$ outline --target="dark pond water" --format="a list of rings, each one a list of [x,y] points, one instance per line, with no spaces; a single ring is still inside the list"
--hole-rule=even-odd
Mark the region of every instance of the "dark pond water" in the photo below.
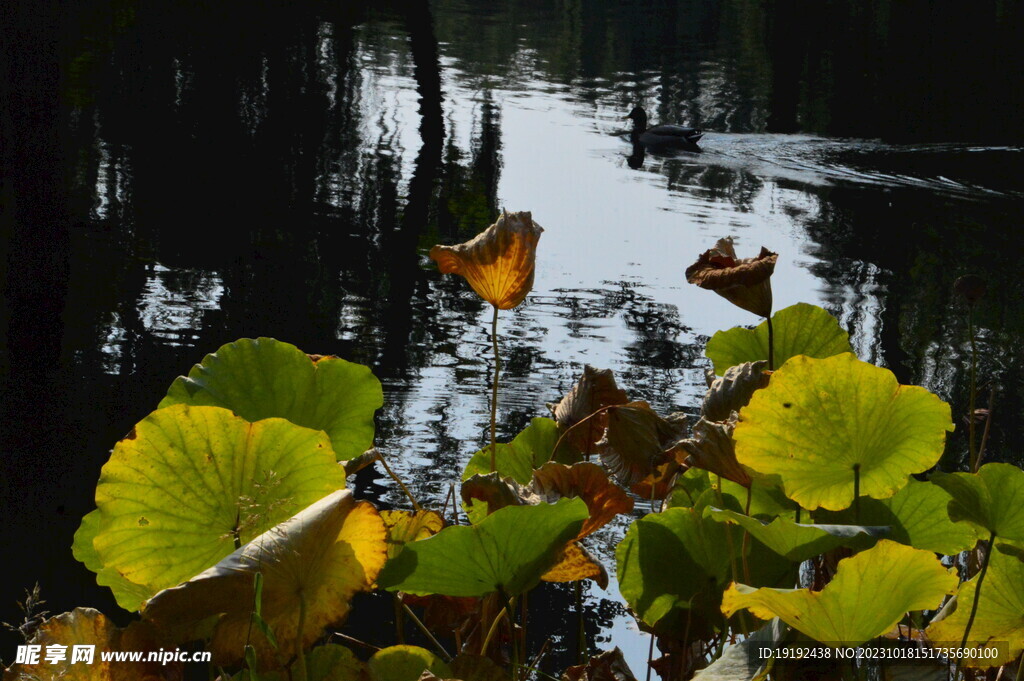
[[[69,546],[112,444],[153,408],[174,377],[228,340],[266,335],[371,365],[386,387],[376,440],[421,499],[439,501],[486,437],[490,313],[461,280],[441,277],[425,255],[431,244],[461,242],[489,224],[500,209],[529,210],[543,227],[535,289],[522,309],[501,315],[503,371],[498,437],[510,438],[569,388],[585,363],[612,368],[630,395],[665,411],[696,411],[703,384],[703,343],[715,330],[756,321],[684,282],[684,267],[721,236],[734,236],[742,255],[765,245],[781,254],[775,280],[776,308],[803,301],[824,305],[849,329],[860,358],[889,366],[903,382],[923,384],[965,412],[967,367],[964,311],[950,293],[953,279],[970,271],[986,277],[990,292],[977,309],[983,406],[995,395],[989,458],[1019,461],[1022,430],[1021,279],[1024,140],[1020,3],[990,0],[946,11],[922,1],[801,3],[794,0],[481,2],[280,4],[137,3],[119,0],[17,8],[6,27],[3,213],[2,477],[5,575],[0,591],[0,620],[17,620],[13,601],[38,580],[53,612],[85,604],[116,613],[112,599],[71,556]],[[623,136],[626,112],[639,101],[658,119],[704,127],[703,154],[637,155]],[[642,668],[647,645],[619,604],[614,582],[607,593],[588,587],[592,645],[625,647],[634,669]],[[555,633],[552,669],[563,667],[575,645],[570,591],[550,588],[533,608]],[[368,470],[356,479],[356,492],[385,505],[403,503],[388,479]],[[368,638],[386,637],[390,626],[358,613],[349,628]],[[595,550],[611,564],[622,522],[598,537]],[[962,426],[950,439],[944,466],[959,466],[966,450]]]

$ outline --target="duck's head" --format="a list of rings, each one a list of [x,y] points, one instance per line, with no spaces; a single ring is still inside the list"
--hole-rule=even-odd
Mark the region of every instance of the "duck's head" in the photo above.
[[[642,107],[638,106],[633,108],[631,112],[625,118],[633,120],[634,126],[634,134],[643,132],[647,128],[648,118],[645,110]]]

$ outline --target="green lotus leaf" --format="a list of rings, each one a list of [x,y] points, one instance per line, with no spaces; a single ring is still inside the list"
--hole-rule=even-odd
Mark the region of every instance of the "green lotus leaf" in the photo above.
[[[755,588],[741,584],[732,584],[723,596],[722,609],[728,616],[744,608],[763,619],[776,617],[815,640],[829,644],[859,645],[888,631],[909,611],[937,608],[946,594],[955,593],[958,582],[955,570],[947,570],[932,553],[882,539],[872,548],[840,561],[834,579],[821,590]]]
[[[496,457],[497,471],[501,477],[510,477],[520,484],[527,484],[531,481],[534,469],[538,468],[551,459],[552,452],[559,438],[558,426],[554,420],[540,417],[531,420],[531,425],[518,434],[510,443],[500,443],[496,445]],[[485,475],[491,472],[491,452],[489,446],[480,450],[473,455],[463,472],[462,481],[467,480],[474,475]]]
[[[306,668],[306,676],[309,681],[365,681],[369,678],[366,664],[357,658],[353,652],[346,647],[336,644],[323,644],[315,647],[305,656]]]
[[[714,477],[705,470],[698,468],[691,468],[677,477],[667,504],[668,507],[693,507],[702,509],[708,506],[717,506],[739,511],[746,508],[748,488],[724,478],[712,482]],[[753,479],[749,488],[750,496],[749,515],[755,517],[794,517],[797,505],[787,497],[778,485],[772,479],[759,477]],[[720,487],[723,502],[719,503],[718,491]]]
[[[671,508],[663,512],[646,515],[633,523],[616,549],[617,573],[620,592],[632,609],[645,624],[663,630],[677,628],[686,620],[686,610],[703,611],[716,604],[730,569],[730,552],[722,549],[728,545],[725,525],[703,520],[700,510],[688,508]]]
[[[417,681],[424,671],[428,671],[441,678],[449,678],[453,675],[450,666],[432,652],[420,647],[411,645],[395,645],[377,651],[368,661],[371,681]]]
[[[775,313],[772,317],[774,333],[774,360],[776,370],[793,356],[804,355],[815,358],[825,358],[844,353],[852,353],[848,335],[833,316],[820,307],[804,303],[798,303]],[[722,377],[728,368],[747,362],[755,362],[768,359],[768,335],[767,322],[763,322],[753,330],[740,327],[716,332],[706,345],[705,355],[712,360],[716,374]]]
[[[767,663],[757,651],[758,646],[776,646],[788,629],[779,619],[775,618],[740,642],[727,646],[721,656],[704,669],[697,671],[693,678],[697,681],[748,681],[756,678],[765,668]]]
[[[967,646],[972,648],[982,646],[995,649],[983,663],[995,666],[1012,662],[1024,649],[1024,563],[1020,554],[1021,546],[1003,545],[997,543],[992,553],[979,598],[977,610],[969,635]],[[962,585],[956,599],[956,610],[939,621],[934,621],[927,629],[928,638],[932,641],[958,646],[961,640],[972,608],[979,578],[976,576]]]
[[[475,525],[447,527],[434,536],[408,544],[399,555],[388,563],[378,580],[380,586],[392,591],[401,591],[418,595],[438,594],[450,596],[481,596],[502,589],[509,595],[517,595],[535,586],[545,572],[555,564],[566,544],[576,537],[588,516],[586,504],[580,499],[561,499],[557,503],[506,507],[492,513]]]
[[[705,515],[721,522],[728,522],[740,525],[755,538],[777,553],[792,561],[799,562],[841,546],[856,546],[865,539],[881,537],[889,533],[889,528],[851,525],[818,525],[798,524],[784,517],[779,517],[768,523],[738,512],[710,507],[705,510]]]
[[[946,490],[952,497],[948,504],[949,517],[956,522],[967,522],[986,534],[993,533],[1004,539],[1024,541],[1024,471],[1013,465],[1002,463],[990,463],[982,466],[976,474],[962,473],[949,474],[938,472],[931,477],[932,482]]]
[[[780,476],[787,495],[806,509],[842,510],[853,503],[855,487],[855,472],[859,470],[860,494],[876,498],[890,498],[904,486],[909,475],[927,470],[937,462],[943,451],[946,432],[953,429],[949,405],[922,387],[899,385],[891,372],[858,360],[848,353],[824,359],[795,357],[774,373],[768,387],[756,392],[742,412],[734,433],[737,461],[763,474]]]
[[[859,519],[863,524],[878,526],[889,526],[891,530],[887,538],[900,543],[946,555],[954,555],[975,545],[977,541],[977,535],[972,526],[966,523],[957,523],[950,520],[947,508],[952,499],[949,493],[937,485],[909,478],[907,484],[895,495],[887,499],[862,498],[860,502]],[[855,522],[853,508],[838,512],[818,511],[814,517],[820,522],[849,524]]]
[[[301,648],[309,647],[329,624],[343,622],[356,592],[370,590],[388,555],[384,521],[369,502],[356,502],[348,490],[336,490],[258,537],[188,582],[161,592],[148,601],[142,612],[143,619],[157,625],[175,645],[204,635],[211,618],[215,622],[209,646],[216,664],[226,665],[240,663],[247,643],[255,645],[262,666],[274,667],[273,660],[287,660]],[[262,574],[261,616],[276,638],[276,646],[271,646],[252,624],[256,575]]]
[[[242,544],[329,493],[345,486],[344,470],[337,464],[327,434],[275,418],[251,423],[222,408],[178,405],[155,411],[138,424],[129,436],[117,443],[108,462],[103,467],[96,491],[97,511],[85,517],[72,551],[99,575],[99,583],[110,582],[120,606],[133,610],[159,590],[180,584],[213,565]]]
[[[337,460],[343,461],[356,457],[372,446],[374,431],[374,412],[384,404],[381,384],[368,367],[331,356],[309,356],[294,346],[271,338],[246,339],[224,345],[192,368],[188,376],[176,379],[158,406],[162,408],[177,404],[225,407],[251,422],[274,417],[284,418],[300,426],[328,432]]]

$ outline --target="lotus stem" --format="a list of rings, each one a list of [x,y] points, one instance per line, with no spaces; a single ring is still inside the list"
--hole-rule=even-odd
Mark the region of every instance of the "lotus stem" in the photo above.
[[[768,334],[768,369],[773,372],[775,367],[774,360],[774,332],[771,315],[770,311],[768,317],[766,318]]]
[[[750,585],[751,579],[747,554],[748,554],[750,534],[744,527],[741,543],[741,558],[745,582]],[[747,495],[744,514],[749,517],[752,498],[752,483],[747,488]]]
[[[979,468],[983,460],[986,447],[990,432],[990,428],[992,421],[995,396],[996,390],[994,384],[990,389],[988,404],[988,412],[986,416],[985,428],[983,430],[981,440],[978,451],[977,460],[977,465]]]
[[[493,620],[483,641],[481,648],[480,655],[485,656],[490,642],[494,635],[500,622],[508,613],[503,609],[500,609]]]
[[[991,532],[987,550],[978,577],[978,582],[976,586],[971,610],[960,645],[960,649],[964,649],[968,640],[969,634],[975,619],[979,603],[981,590],[990,560],[991,555],[994,550],[994,541],[996,537],[996,532]],[[959,669],[957,675],[959,677]]]
[[[508,614],[512,660],[513,680],[518,679],[519,675],[520,660],[519,649],[515,628],[514,597],[511,601],[503,588],[499,587],[498,592],[502,600],[502,602]]]
[[[404,611],[410,618],[413,622],[442,655],[446,662],[451,662],[453,658],[440,643],[406,603],[402,602],[401,605]]]
[[[967,314],[969,339],[971,348],[971,359],[969,383],[968,427],[969,431],[969,458],[970,472],[977,472],[979,463],[978,452],[975,442],[975,434],[976,430],[975,423],[976,396],[977,390],[976,382],[977,364],[977,350],[973,319],[973,305],[969,305]]]
[[[730,561],[730,568],[733,582],[739,583],[739,577],[736,564],[735,547],[731,531],[731,523],[725,523],[723,528],[726,538]],[[725,509],[724,499],[721,488],[722,484],[721,476],[716,475],[717,484],[715,488],[718,502],[721,508]],[[749,626],[745,616],[745,610],[739,610],[738,615],[741,625],[747,633],[752,631]]]
[[[393,603],[395,620],[396,638],[398,644],[405,644],[404,627],[404,613],[402,608],[404,605],[401,601],[399,596],[396,592],[393,596]]]
[[[647,665],[646,676],[645,681],[650,681],[651,677],[651,673],[653,658],[653,654],[655,642],[656,635],[652,629],[651,635],[648,654],[647,659]]]
[[[420,511],[422,508],[417,501],[408,488],[399,477],[392,470],[387,463],[383,453],[378,452],[378,459],[390,477],[397,483],[404,493],[409,499],[415,511]]]
[[[308,677],[304,652],[304,629],[307,611],[306,600],[304,594],[299,592],[299,610],[296,634],[296,652],[297,656],[296,663],[298,673],[296,681],[307,681]]]
[[[577,643],[577,665],[584,665],[584,660],[586,647],[584,614],[583,612],[582,585],[581,580],[574,581],[574,591],[578,622],[577,631],[578,638]]]
[[[491,332],[494,361],[494,370],[490,416],[491,460],[491,472],[496,472],[496,433],[497,401],[500,369],[501,365],[500,360],[497,337],[497,326],[499,309],[495,304],[492,321]]]

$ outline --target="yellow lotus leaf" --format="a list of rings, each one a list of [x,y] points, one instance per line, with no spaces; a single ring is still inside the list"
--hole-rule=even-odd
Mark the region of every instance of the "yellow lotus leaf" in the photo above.
[[[400,510],[388,510],[379,512],[387,531],[388,553],[388,559],[392,558],[400,552],[406,543],[423,539],[432,536],[441,530],[445,525],[444,520],[438,512],[429,510],[422,510],[413,512]]]
[[[387,558],[386,530],[379,514],[369,502],[356,502],[348,490],[340,490],[328,495],[234,552],[213,567],[180,586],[160,592],[145,605],[142,616],[164,630],[167,636],[181,642],[202,636],[212,617],[215,623],[209,647],[216,665],[240,663],[247,641],[256,646],[262,666],[269,667],[294,655],[299,647],[307,647],[320,636],[326,626],[344,621],[355,593],[370,590]],[[276,652],[252,625],[256,573],[262,573],[261,616],[276,637]]]
[[[532,220],[531,212],[508,213],[504,212],[495,223],[469,241],[453,246],[437,245],[432,248],[429,255],[437,262],[440,270],[444,274],[453,273],[463,276],[481,298],[500,309],[511,309],[521,304],[533,286],[536,248],[543,229]]]
[[[542,576],[543,581],[560,583],[577,581],[589,578],[594,580],[602,589],[606,589],[608,585],[608,575],[605,569],[595,557],[581,545],[573,541],[566,546],[562,559]]]

